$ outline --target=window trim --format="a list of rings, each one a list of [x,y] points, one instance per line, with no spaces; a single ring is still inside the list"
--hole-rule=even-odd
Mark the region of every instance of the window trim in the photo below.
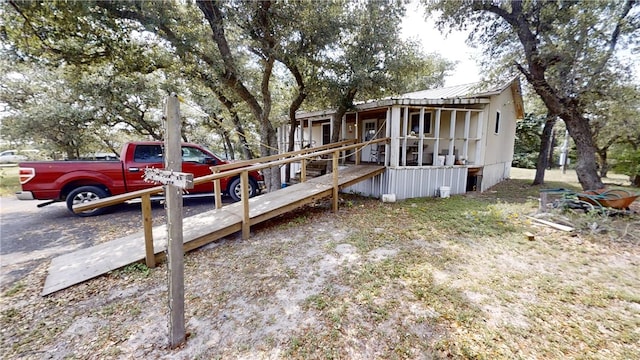
[[[424,127],[426,128],[428,124],[428,130],[430,131],[425,131],[423,134],[429,135],[433,135],[433,125],[434,118],[433,113],[434,112],[425,110],[424,112],[425,116]],[[419,119],[420,113],[419,111],[417,112],[410,112],[409,115],[409,126],[411,126],[407,134],[411,134],[413,127],[413,117],[416,116],[418,125],[419,127]],[[417,136],[421,135],[417,132],[416,133],[416,137]]]

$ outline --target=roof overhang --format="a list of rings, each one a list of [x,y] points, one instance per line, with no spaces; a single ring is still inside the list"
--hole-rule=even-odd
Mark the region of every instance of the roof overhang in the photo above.
[[[452,105],[467,105],[486,104],[490,103],[490,99],[486,98],[460,98],[438,99],[412,99],[401,98],[397,99],[386,99],[367,103],[359,104],[355,106],[357,110],[367,110],[375,108],[388,107],[396,105],[405,106],[432,106],[434,107]]]
[[[489,104],[491,99],[485,98],[451,98],[449,99],[387,99],[359,104],[355,105],[355,112],[370,110],[380,108],[385,108],[395,106],[410,106],[421,107],[425,106],[436,107],[441,107],[455,105],[468,105]],[[337,110],[334,109],[327,109],[320,111],[296,113],[296,119],[308,119],[315,120],[328,118],[333,116]]]
[[[514,104],[517,119],[522,119],[524,116],[524,110],[519,78],[516,77],[498,87],[481,91],[477,90],[478,84],[470,84],[432,90],[421,91],[370,101],[355,104],[353,109],[348,113],[387,108],[394,106],[437,107],[468,105],[481,105],[490,104],[492,96],[498,95],[510,88]],[[305,112],[296,113],[296,119],[309,119],[314,120],[325,119],[335,115],[337,109],[326,109],[321,111]]]

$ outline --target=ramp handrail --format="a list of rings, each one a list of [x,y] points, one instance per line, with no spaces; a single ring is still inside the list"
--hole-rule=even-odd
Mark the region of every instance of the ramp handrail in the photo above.
[[[194,185],[214,181],[215,205],[217,209],[221,207],[221,196],[220,179],[240,175],[242,192],[241,201],[243,205],[242,235],[245,240],[249,237],[250,229],[248,184],[249,184],[249,172],[282,165],[294,162],[301,162],[302,167],[301,178],[302,182],[306,181],[305,172],[306,162],[315,157],[332,154],[333,190],[332,208],[335,213],[338,209],[338,167],[339,153],[369,145],[380,143],[388,143],[389,138],[382,138],[356,144],[354,139],[330,144],[315,148],[311,148],[264,157],[211,167],[212,174],[193,179]],[[116,205],[133,199],[140,198],[142,203],[142,211],[146,256],[145,260],[148,267],[153,268],[156,264],[153,243],[151,205],[151,195],[163,192],[163,185],[113,196],[86,203],[77,204],[73,206],[73,211],[77,213],[88,210]],[[354,163],[359,164],[359,159],[357,155]]]

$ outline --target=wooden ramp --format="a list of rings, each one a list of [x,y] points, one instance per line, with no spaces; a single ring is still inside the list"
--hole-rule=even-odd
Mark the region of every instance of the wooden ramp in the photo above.
[[[145,259],[144,231],[60,256],[52,259],[42,294],[44,296],[101,275],[108,272]],[[306,182],[293,185],[274,192],[249,199],[251,226],[332,194],[332,173],[323,176],[311,179]],[[183,219],[183,238],[185,251],[189,251],[239,231],[242,229],[242,219],[243,211],[241,201],[226,206]],[[362,165],[353,165],[339,170],[339,188],[344,188],[384,172],[384,166]],[[166,225],[153,227],[154,250],[157,256],[162,256],[167,247],[167,232]]]

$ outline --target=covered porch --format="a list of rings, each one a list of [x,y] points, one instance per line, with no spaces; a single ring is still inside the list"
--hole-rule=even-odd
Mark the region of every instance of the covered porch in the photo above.
[[[508,177],[513,156],[516,122],[524,116],[519,80],[515,78],[496,87],[488,88],[486,84],[476,83],[414,92],[356,104],[353,111],[346,114],[334,125],[335,110],[329,110],[296,114],[298,122],[296,133],[298,146],[317,146],[328,142],[334,126],[341,126],[341,139],[367,142],[376,139],[389,139],[387,143],[371,144],[343,157],[341,161],[383,164],[386,169],[385,174],[346,190],[366,195],[380,197],[384,194],[395,194],[397,199],[431,196],[438,196],[441,187],[448,187],[450,194],[458,194],[470,191],[483,191]]]
[[[388,144],[374,144],[363,147],[360,151],[347,154],[341,161],[383,164],[388,169],[381,176],[359,184],[345,190],[379,198],[384,194],[396,194],[397,199],[432,196],[438,196],[440,187],[449,186],[451,195],[480,190],[482,178],[482,132],[485,115],[482,107],[489,99],[467,99],[468,104],[450,104],[442,105],[430,104],[408,105],[389,104],[383,107],[378,106],[367,109],[366,105],[360,105],[357,112],[346,113],[340,124],[343,140],[356,139],[359,143],[386,137],[391,138]],[[296,134],[296,147],[317,146],[329,143],[333,124],[333,113],[313,113],[300,119]],[[300,171],[299,167],[292,166],[292,176]]]

